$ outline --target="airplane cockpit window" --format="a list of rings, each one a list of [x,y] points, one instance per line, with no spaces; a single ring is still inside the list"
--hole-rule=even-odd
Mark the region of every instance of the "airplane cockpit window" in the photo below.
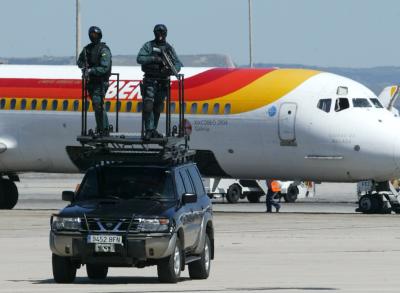
[[[126,112],[131,112],[132,108],[132,103],[130,100],[128,103],[127,101],[126,108]]]
[[[365,108],[372,107],[368,100],[364,98],[354,98],[352,99],[353,105],[353,107],[358,108]]]
[[[346,109],[350,107],[349,100],[346,98],[337,98],[335,104],[335,111],[338,112]]]
[[[203,104],[202,108],[202,112],[203,114],[207,114],[208,112],[208,105],[209,107],[208,103],[204,103],[206,104]]]
[[[318,108],[325,112],[329,113],[330,112],[332,100],[330,99],[321,99],[318,101],[317,108]]]
[[[73,104],[73,109],[74,111],[78,111],[79,107],[79,101],[77,100],[75,100]]]
[[[231,110],[231,103],[230,105],[229,103],[225,105],[224,110],[224,114],[230,114]]]
[[[47,100],[42,100],[41,107],[42,110],[46,110],[48,102]]]
[[[22,99],[21,102],[21,107],[20,105],[21,109],[21,110],[25,110],[26,109],[27,101],[26,99]]]
[[[16,99],[12,99],[11,102],[11,106],[10,107],[13,111],[15,109],[16,105]]]
[[[197,112],[197,108],[198,104],[197,103],[193,103],[191,106],[191,114],[196,114]]]
[[[3,109],[4,109],[6,104],[6,100],[5,99],[1,99],[0,104],[0,108]]]
[[[378,108],[383,108],[382,104],[380,102],[377,98],[371,98],[370,100],[375,107]]]
[[[36,109],[37,105],[37,100],[35,99],[31,101],[31,109],[34,110]]]
[[[65,111],[68,109],[68,100],[65,100],[63,101],[62,110]]]
[[[218,114],[219,113],[219,109],[220,107],[219,103],[215,103],[217,104],[214,104],[213,111],[214,114]]]

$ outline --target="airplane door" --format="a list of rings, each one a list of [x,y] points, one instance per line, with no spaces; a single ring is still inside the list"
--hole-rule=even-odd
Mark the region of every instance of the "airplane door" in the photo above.
[[[281,141],[281,145],[287,145],[296,146],[296,142],[295,125],[297,109],[297,104],[293,103],[283,103],[280,107],[279,114],[278,127],[278,131],[279,137]]]

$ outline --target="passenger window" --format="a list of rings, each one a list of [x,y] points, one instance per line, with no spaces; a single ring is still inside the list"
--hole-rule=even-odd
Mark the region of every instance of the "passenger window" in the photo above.
[[[176,109],[176,104],[175,103],[171,103],[171,113],[175,113]]]
[[[208,107],[209,107],[208,103],[204,103],[206,104],[203,104],[202,111],[203,114],[207,114],[208,112]]]
[[[370,99],[370,100],[375,107],[378,108],[383,108],[382,104],[380,102],[377,98],[374,98]]]
[[[105,105],[105,108],[106,112],[109,112],[111,107],[111,102],[109,101],[107,101]]]
[[[213,111],[214,114],[218,114],[219,113],[219,109],[220,107],[219,103],[215,103],[217,104],[214,104]]]
[[[14,99],[11,100],[11,105],[10,107],[13,111],[15,109],[16,105],[16,100]]]
[[[36,110],[37,104],[37,100],[35,99],[31,101],[31,108],[32,110]]]
[[[225,105],[224,110],[224,114],[230,114],[231,112],[231,103],[230,105],[229,103]]]
[[[68,107],[68,100],[64,100],[63,103],[63,109],[62,107],[63,111],[67,111]]]
[[[200,175],[197,170],[193,167],[192,167],[190,168],[189,169],[189,173],[192,180],[193,181],[197,196],[198,195],[204,195],[205,193],[204,187],[202,183],[202,181]]]
[[[331,99],[321,99],[318,101],[317,108],[318,108],[325,112],[329,113],[331,108]]]
[[[346,109],[350,107],[350,106],[349,102],[347,98],[337,98],[335,104],[335,111],[338,112]]]
[[[117,104],[117,111],[120,111],[121,109],[121,101],[118,101]]]
[[[79,101],[77,100],[75,100],[73,104],[73,109],[74,111],[78,111],[79,109]]]
[[[176,173],[175,180],[176,178],[176,188],[178,197],[181,198],[182,196],[185,192],[185,188],[182,177],[181,176],[179,173]]]
[[[25,110],[27,105],[27,103],[26,99],[22,99],[21,104],[21,110]]]
[[[52,103],[52,109],[53,111],[57,110],[58,106],[58,101],[57,100],[53,100]]]
[[[191,182],[189,177],[186,171],[186,170],[183,169],[179,171],[179,172],[182,177],[186,192],[194,194],[195,193]]]
[[[192,114],[196,114],[197,113],[197,109],[198,105],[197,103],[193,103],[191,106],[191,112]]]
[[[140,112],[142,112],[142,102],[138,102],[137,105],[137,110],[138,114]]]
[[[47,100],[42,100],[41,107],[42,110],[46,110],[48,102]]]
[[[128,103],[127,101],[126,108],[126,112],[131,112],[132,108],[132,103],[130,100]]]
[[[3,109],[4,109],[6,104],[6,100],[5,99],[1,99],[0,104],[0,108]]]
[[[354,98],[352,99],[353,105],[353,107],[360,108],[366,108],[371,107],[371,105],[367,99],[363,98]]]

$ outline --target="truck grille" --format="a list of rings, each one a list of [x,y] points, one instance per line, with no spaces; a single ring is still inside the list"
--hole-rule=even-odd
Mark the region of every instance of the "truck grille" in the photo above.
[[[130,232],[134,232],[137,230],[138,222],[134,220],[131,225],[131,219],[107,219],[91,218],[87,218],[87,222],[83,220],[81,226],[83,230],[87,231],[104,232],[125,232],[129,229]]]

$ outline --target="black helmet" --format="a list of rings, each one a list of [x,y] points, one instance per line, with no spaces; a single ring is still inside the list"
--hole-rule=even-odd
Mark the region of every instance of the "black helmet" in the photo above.
[[[102,32],[100,28],[96,26],[91,26],[88,31],[89,39],[92,41],[90,42],[96,43],[100,42],[100,41],[102,37]]]
[[[159,43],[165,43],[167,35],[167,27],[163,24],[156,24],[153,31],[154,33],[156,42]]]

